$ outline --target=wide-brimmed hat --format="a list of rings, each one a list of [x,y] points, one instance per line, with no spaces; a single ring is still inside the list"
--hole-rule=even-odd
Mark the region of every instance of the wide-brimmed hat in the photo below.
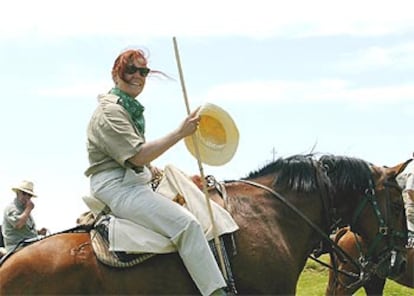
[[[210,103],[205,103],[199,110],[200,118],[198,130],[191,136],[186,137],[184,140],[186,146],[190,153],[195,157],[197,157],[193,140],[193,136],[197,142],[198,149],[200,160],[203,163],[214,166],[222,165],[231,160],[237,150],[239,139],[239,132],[233,120],[227,112],[217,105]]]
[[[20,191],[25,192],[33,196],[33,197],[37,197],[37,196],[33,191],[34,186],[33,182],[25,180],[23,180],[19,185],[12,188],[13,191],[15,192]]]

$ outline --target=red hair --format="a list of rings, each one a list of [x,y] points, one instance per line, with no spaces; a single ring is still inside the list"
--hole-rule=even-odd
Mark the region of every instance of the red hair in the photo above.
[[[141,64],[146,67],[148,62],[147,54],[142,50],[140,49],[129,49],[124,51],[116,58],[112,70],[112,78],[115,83],[115,78],[118,74],[123,81],[124,77],[125,67],[129,64],[133,63],[134,60],[139,60],[140,64]]]
[[[127,65],[132,64],[134,60],[138,60],[142,66],[147,67],[149,55],[141,49],[127,49],[119,54],[115,61],[111,72],[113,81],[116,83],[115,79],[118,74],[122,80],[126,80],[124,78],[125,69]],[[165,77],[171,79],[169,76],[162,72],[157,70],[150,69],[149,74],[160,74]]]

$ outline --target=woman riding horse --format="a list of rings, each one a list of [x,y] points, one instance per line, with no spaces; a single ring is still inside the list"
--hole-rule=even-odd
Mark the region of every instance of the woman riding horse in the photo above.
[[[375,241],[374,255],[400,255],[399,251],[404,248],[404,239],[395,234],[405,230],[405,218],[402,214],[403,205],[400,193],[387,185],[386,181],[392,177],[386,170],[359,159],[329,155],[319,158],[312,155],[297,155],[286,158],[281,158],[250,174],[246,178],[217,184],[216,189],[210,190],[210,198],[223,202],[220,192],[224,195],[227,209],[231,212],[240,229],[234,235],[234,247],[229,260],[237,292],[242,295],[255,294],[294,295],[299,277],[310,254],[322,239],[329,239],[330,232],[338,223],[349,224],[369,243]],[[197,290],[177,253],[157,255],[138,265],[122,269],[110,267],[100,262],[94,254],[89,233],[85,232],[57,234],[27,246],[9,257],[0,267],[0,295],[22,294],[196,294]],[[389,232],[378,235],[384,224],[388,227]],[[393,239],[394,245],[388,244],[389,239]]]

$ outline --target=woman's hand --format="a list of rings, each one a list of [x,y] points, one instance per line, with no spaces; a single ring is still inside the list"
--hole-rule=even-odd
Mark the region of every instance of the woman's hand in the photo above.
[[[179,128],[179,132],[182,137],[183,138],[193,134],[196,130],[198,126],[200,119],[199,111],[200,107],[199,107],[190,113],[184,121]]]

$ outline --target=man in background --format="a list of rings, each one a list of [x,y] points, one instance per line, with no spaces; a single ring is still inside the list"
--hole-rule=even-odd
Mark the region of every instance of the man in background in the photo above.
[[[36,197],[32,187],[34,187],[33,182],[24,180],[21,184],[12,188],[16,195],[15,199],[5,208],[3,217],[2,232],[4,243],[6,251],[10,251],[23,240],[36,238],[40,235],[46,235],[48,229],[44,228],[36,231],[35,223],[31,213],[34,207],[32,197]]]

